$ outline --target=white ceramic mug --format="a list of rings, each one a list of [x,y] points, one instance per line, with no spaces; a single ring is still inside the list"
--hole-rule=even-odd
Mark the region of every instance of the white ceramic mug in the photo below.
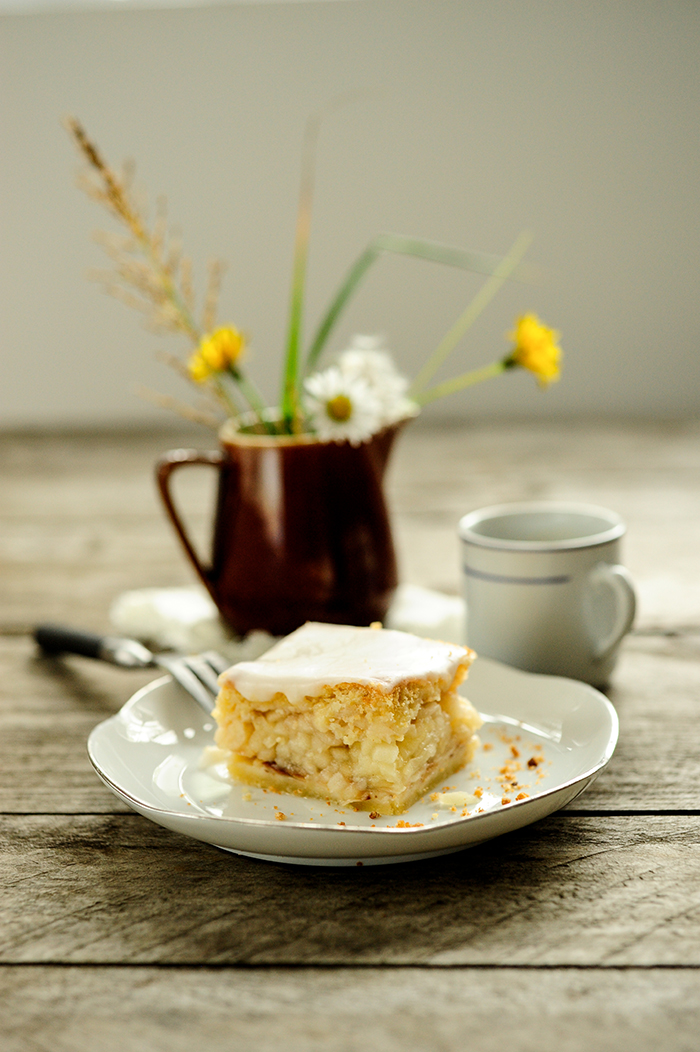
[[[567,676],[599,686],[607,684],[615,663],[620,642],[632,626],[636,604],[634,588],[627,570],[620,564],[619,546],[626,526],[616,513],[593,505],[551,502],[528,502],[487,507],[473,512],[460,519],[467,617],[467,642],[478,653],[525,670]]]

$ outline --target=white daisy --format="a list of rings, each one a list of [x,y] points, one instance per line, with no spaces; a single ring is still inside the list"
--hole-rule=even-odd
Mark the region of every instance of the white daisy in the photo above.
[[[304,404],[312,430],[324,441],[348,441],[355,446],[367,440],[382,427],[382,407],[376,395],[361,377],[347,377],[336,365],[314,374],[305,381],[305,394]]]
[[[344,376],[352,380],[361,379],[375,395],[381,405],[381,416],[380,427],[384,427],[406,417],[414,415],[418,412],[418,405],[407,398],[408,380],[398,372],[391,356],[384,347],[382,339],[377,336],[358,336],[354,337],[350,347],[339,356],[339,367]]]

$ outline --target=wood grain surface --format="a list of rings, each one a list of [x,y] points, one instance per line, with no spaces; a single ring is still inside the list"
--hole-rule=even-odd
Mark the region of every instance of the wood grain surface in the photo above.
[[[329,1049],[413,1052],[477,1049],[481,1052],[542,1052],[543,1048],[565,1052],[633,1050],[637,1052],[696,1052],[700,978],[696,969],[524,969],[520,968],[252,969],[61,968],[55,967],[0,968],[0,996],[7,1010],[3,1052],[70,1052],[95,1048],[107,1052],[190,1052],[194,1049],[247,1049],[265,1052],[325,1052]]]
[[[473,849],[416,863],[348,869],[286,865],[245,858],[172,834],[135,815],[92,816],[10,816],[2,818],[0,868],[7,885],[1,914],[0,963],[26,962],[103,964],[136,963],[295,965],[401,964],[516,965],[700,965],[700,817],[558,815]]]
[[[460,589],[457,519],[479,505],[536,497],[590,501],[618,509],[629,523],[624,555],[639,590],[640,608],[634,632],[627,638],[608,694],[620,717],[620,741],[610,766],[573,806],[527,828],[458,854],[412,863],[350,870],[275,864],[239,857],[176,835],[132,813],[99,783],[86,757],[86,736],[154,674],[127,672],[79,658],[50,659],[38,654],[30,632],[37,621],[53,619],[100,631],[109,629],[109,606],[124,589],[194,583],[158,505],[151,468],[158,452],[177,446],[212,446],[207,434],[186,431],[0,435],[0,1031],[2,1052],[185,1051],[193,1048],[347,1052],[475,1049],[479,1052],[567,1052],[626,1048],[643,1052],[697,1052],[700,1027],[700,544],[700,429],[696,424],[562,422],[408,428],[398,445],[387,483],[403,580],[455,594]],[[205,547],[213,479],[204,469],[183,480],[180,497],[199,544]]]

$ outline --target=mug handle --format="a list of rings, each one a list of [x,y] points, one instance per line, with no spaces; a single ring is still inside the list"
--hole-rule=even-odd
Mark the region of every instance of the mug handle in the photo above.
[[[601,562],[590,573],[589,580],[592,584],[612,588],[616,599],[616,612],[614,624],[604,638],[595,642],[593,656],[596,661],[602,661],[607,658],[631,627],[636,613],[636,595],[632,580],[626,568],[619,564],[612,564]]]
[[[200,451],[189,449],[177,449],[165,453],[156,464],[156,481],[167,514],[198,576],[214,599],[213,588],[211,577],[211,569],[202,565],[173,501],[170,488],[170,481],[173,473],[183,467],[195,465],[203,465],[213,467],[219,467],[224,459],[219,451]]]

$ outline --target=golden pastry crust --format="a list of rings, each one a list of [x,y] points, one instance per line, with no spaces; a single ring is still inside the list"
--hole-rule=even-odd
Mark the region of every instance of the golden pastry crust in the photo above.
[[[368,684],[342,683],[324,686],[317,694],[291,700],[280,690],[266,700],[252,700],[243,696],[225,674],[214,714],[218,724],[215,742],[229,753],[229,769],[234,779],[263,788],[323,799],[338,805],[387,815],[402,813],[427,791],[470,761],[478,743],[475,733],[482,721],[470,703],[456,694],[457,685],[464,679],[473,654],[466,650],[448,687],[431,677],[400,682],[390,691]]]

